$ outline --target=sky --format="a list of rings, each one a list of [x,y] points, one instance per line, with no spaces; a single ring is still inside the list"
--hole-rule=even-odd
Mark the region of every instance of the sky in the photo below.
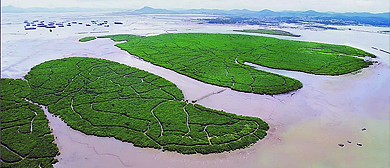
[[[373,13],[390,12],[390,0],[1,0],[1,5],[3,6],[12,5],[16,7],[28,8],[31,7],[45,7],[49,8],[60,7],[71,7],[94,8],[110,8],[133,9],[138,9],[147,6],[155,8],[174,9],[198,9],[202,8],[207,9],[224,9],[228,10],[233,9],[245,9],[257,11],[268,9],[275,11],[298,11],[313,10],[321,12],[369,12]]]

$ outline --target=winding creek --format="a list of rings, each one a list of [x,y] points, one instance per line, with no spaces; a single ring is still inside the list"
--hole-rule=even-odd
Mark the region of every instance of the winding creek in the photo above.
[[[329,167],[390,167],[390,126],[390,79],[389,54],[370,48],[374,46],[389,51],[389,35],[351,31],[316,31],[293,29],[285,29],[302,36],[298,38],[290,37],[278,37],[281,38],[349,45],[376,54],[378,63],[356,73],[339,76],[318,76],[300,72],[277,70],[246,63],[259,69],[295,78],[303,82],[303,88],[288,94],[270,96],[239,92],[224,88],[203,83],[172,71],[141,60],[114,46],[115,42],[108,39],[99,39],[85,43],[79,43],[78,39],[87,35],[76,33],[84,30],[73,30],[76,32],[57,31],[58,36],[44,32],[30,32],[24,35],[16,35],[18,29],[12,25],[1,25],[5,33],[2,37],[2,77],[21,78],[34,66],[47,60],[76,56],[103,58],[115,61],[153,73],[173,82],[182,90],[186,100],[193,101],[210,108],[222,110],[236,114],[260,117],[270,124],[270,130],[265,139],[248,148],[219,154],[201,155],[184,155],[152,149],[137,148],[130,144],[113,139],[86,135],[72,129],[58,118],[49,113],[44,109],[61,153],[58,157],[59,161],[54,167],[228,167]],[[111,30],[104,34],[123,33],[131,33],[140,35],[157,34],[163,33],[167,30],[175,29],[180,32],[234,33],[232,29],[243,28],[254,28],[255,26],[204,25],[184,21],[176,21],[173,25],[169,17],[154,20],[152,16],[131,16],[123,27]],[[338,147],[339,143],[345,143],[344,148]],[[9,16],[17,20],[19,16]],[[105,33],[93,34],[88,35],[101,35]],[[361,147],[356,143],[363,143]],[[363,132],[363,127],[368,129]],[[346,143],[352,141],[351,145]]]

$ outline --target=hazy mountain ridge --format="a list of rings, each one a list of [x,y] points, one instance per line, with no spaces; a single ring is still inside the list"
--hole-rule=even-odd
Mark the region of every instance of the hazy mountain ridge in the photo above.
[[[349,22],[353,24],[367,24],[375,26],[390,26],[390,12],[379,13],[357,12],[338,13],[334,12],[318,12],[313,10],[303,11],[284,11],[278,12],[266,9],[259,11],[253,11],[245,9],[224,10],[212,9],[201,9],[177,10],[157,9],[149,7],[145,7],[140,9],[132,11],[120,12],[123,14],[201,14],[222,15],[228,18],[235,18],[232,20],[244,20],[250,18],[270,18],[274,21],[290,22],[310,20],[311,21],[315,20],[319,20],[319,23],[330,24],[334,23],[337,24],[349,24]],[[232,23],[228,21],[225,21],[220,22],[218,21],[213,23]]]
[[[270,18],[276,21],[291,21],[293,22],[297,20],[321,20],[321,23],[331,23],[336,20],[347,23],[349,22],[353,22],[353,24],[367,24],[377,26],[390,26],[390,12],[379,13],[359,12],[348,12],[344,13],[328,12],[318,12],[313,10],[301,11],[283,11],[279,12],[266,9],[259,11],[253,11],[245,9],[222,10],[218,9],[177,9],[173,10],[165,9],[158,9],[150,7],[144,7],[140,9],[134,10],[108,8],[107,9],[91,8],[20,8],[12,6],[4,6],[2,9],[2,13],[23,13],[46,12],[113,12],[114,15],[121,14],[125,15],[132,14],[200,14],[217,15],[221,15],[225,17],[246,18]]]
[[[40,7],[24,8],[15,7],[11,5],[3,6],[0,10],[4,13],[30,12],[67,12],[90,11],[111,11],[115,10],[130,14],[182,14],[186,13],[193,14],[205,14],[228,15],[239,15],[243,16],[247,15],[256,16],[276,16],[280,17],[285,16],[322,16],[320,17],[329,16],[337,16],[360,17],[381,17],[390,18],[390,12],[379,13],[359,12],[335,13],[337,12],[318,12],[313,10],[303,11],[284,11],[278,12],[266,9],[259,11],[253,11],[245,9],[222,10],[218,9],[181,9],[173,10],[152,8],[147,6],[140,9],[134,10],[123,9],[115,8],[109,8],[105,9],[99,8],[78,8],[80,7],[66,8],[63,7],[59,8],[44,8]]]
[[[328,16],[338,16],[359,17],[383,17],[390,18],[390,12],[379,13],[359,12],[335,13],[337,12],[318,12],[313,10],[303,11],[285,11],[277,12],[267,9],[259,11],[253,11],[245,9],[222,10],[216,9],[199,9],[177,10],[157,9],[149,7],[144,7],[133,11],[126,11],[130,14],[182,14],[186,13],[199,14],[205,14],[228,15],[240,15],[244,16],[248,15],[253,16],[273,16],[277,17],[288,16],[302,16],[300,17],[307,16],[319,16],[323,17]]]

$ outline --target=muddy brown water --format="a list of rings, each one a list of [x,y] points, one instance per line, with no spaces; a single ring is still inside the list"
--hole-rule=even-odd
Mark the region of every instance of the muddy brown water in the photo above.
[[[291,30],[302,35],[301,40],[316,41],[351,45],[376,54],[380,63],[364,69],[358,73],[339,76],[319,76],[297,72],[278,70],[257,66],[257,68],[296,78],[302,82],[305,87],[291,93],[273,96],[260,95],[238,92],[228,89],[203,83],[172,71],[144,62],[114,46],[115,42],[108,39],[98,39],[94,41],[79,44],[78,39],[84,35],[68,35],[57,38],[28,38],[7,40],[11,35],[2,36],[2,77],[21,78],[34,66],[47,60],[76,56],[94,57],[108,59],[145,70],[163,77],[173,82],[182,90],[187,100],[199,100],[198,103],[207,107],[238,114],[259,117],[268,122],[271,127],[266,138],[248,148],[219,154],[201,155],[183,155],[172,152],[163,152],[159,150],[138,148],[129,143],[125,143],[111,138],[88,136],[70,128],[58,118],[46,112],[61,153],[58,157],[59,161],[54,167],[229,167],[343,167],[390,167],[390,161],[390,121],[389,117],[390,77],[389,56],[369,49],[374,45],[385,49],[389,42],[388,37],[371,33],[341,32],[328,31],[318,32],[303,30]],[[142,35],[162,33],[164,29],[176,29],[180,32],[186,31],[189,26],[188,32],[220,32],[225,33],[237,28],[233,26],[185,24],[172,24],[159,20],[158,22],[146,23],[135,22],[132,26],[138,26],[138,30],[134,28],[128,29],[122,27],[122,33],[138,32]],[[344,147],[339,147],[338,143],[344,143]],[[354,39],[366,39],[358,42]],[[363,143],[361,148],[356,143]],[[361,131],[364,126],[367,131]],[[348,139],[352,144],[347,143]]]
[[[389,67],[384,64],[374,65],[354,75],[345,75],[337,77],[329,76],[319,76],[297,72],[275,70],[258,66],[257,68],[293,77],[301,81],[305,87],[297,91],[287,94],[271,96],[243,93],[224,88],[206,84],[171,71],[140,60],[113,46],[114,43],[107,39],[100,39],[93,42],[84,44],[81,48],[91,48],[96,45],[102,48],[101,54],[94,54],[95,57],[113,60],[157,74],[175,83],[182,89],[186,99],[191,100],[201,99],[197,103],[208,107],[238,114],[260,117],[269,123],[271,128],[267,137],[250,148],[227,153],[207,155],[182,155],[171,152],[163,152],[158,150],[135,148],[131,144],[125,143],[109,138],[101,138],[84,135],[67,127],[63,122],[56,118],[50,119],[51,125],[57,138],[62,153],[59,157],[60,161],[55,167],[73,167],[73,165],[84,165],[88,167],[118,165],[114,167],[154,167],[158,165],[164,167],[197,167],[201,165],[208,167],[257,167],[261,165],[268,167],[285,167],[289,165],[294,165],[306,167],[360,167],[376,165],[381,166],[389,163],[385,158],[389,155],[389,131],[388,127],[389,123],[389,96],[390,72]],[[337,147],[338,142],[346,144],[343,148]],[[361,127],[366,127],[369,131],[362,132]],[[364,147],[358,147],[355,143],[363,143]],[[218,92],[227,89],[219,94],[209,94]],[[347,144],[347,139],[354,143]]]

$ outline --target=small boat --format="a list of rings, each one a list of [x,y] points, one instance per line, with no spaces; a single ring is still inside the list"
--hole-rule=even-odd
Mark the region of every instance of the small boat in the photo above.
[[[86,24],[86,26],[92,26],[90,24]]]
[[[36,24],[32,24],[32,26],[36,26]]]
[[[104,25],[104,27],[109,27],[109,25]]]
[[[105,20],[104,23],[108,23],[109,22]]]
[[[74,22],[70,22],[73,24],[77,24],[77,22],[73,21]]]
[[[37,28],[33,27],[25,27],[25,30],[35,30]]]
[[[77,23],[81,25],[82,24],[84,23],[79,22],[81,23]]]
[[[36,26],[38,27],[46,27],[46,25],[41,23]]]
[[[29,23],[28,20],[25,20],[24,23]]]
[[[114,22],[114,24],[124,24],[121,22]]]
[[[62,25],[58,25],[58,27],[64,27],[64,25],[60,24]]]
[[[30,26],[30,23],[27,23],[26,26]]]
[[[71,23],[68,23],[67,26],[71,26]]]
[[[56,26],[52,25],[47,25],[46,28],[56,28]]]

